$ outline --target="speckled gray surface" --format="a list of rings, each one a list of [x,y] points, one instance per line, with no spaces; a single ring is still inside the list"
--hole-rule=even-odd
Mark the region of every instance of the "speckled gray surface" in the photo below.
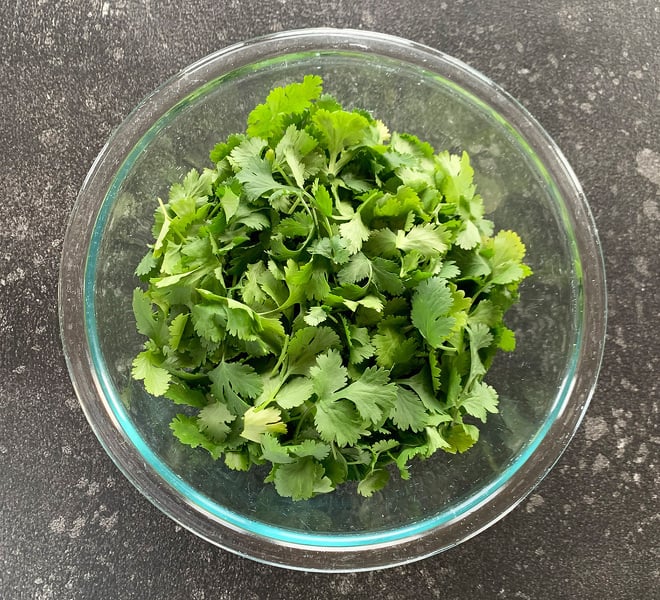
[[[353,1],[237,0],[190,2],[135,0],[11,0],[0,7],[0,134],[3,167],[0,171],[0,589],[1,599],[256,599],[399,598],[643,599],[660,597],[658,429],[658,395],[660,301],[655,290],[660,273],[657,252],[660,222],[660,8],[655,0],[446,1]],[[126,481],[103,451],[86,422],[69,383],[58,334],[55,284],[66,221],[83,177],[111,131],[144,95],[185,65],[229,43],[277,30],[318,25],[366,28],[400,35],[444,50],[492,77],[528,107],[560,145],[583,183],[601,234],[609,280],[610,320],[602,375],[585,421],[559,464],[522,506],[480,536],[444,554],[408,566],[377,573],[333,575],[290,572],[244,560],[201,541],[162,515]]]

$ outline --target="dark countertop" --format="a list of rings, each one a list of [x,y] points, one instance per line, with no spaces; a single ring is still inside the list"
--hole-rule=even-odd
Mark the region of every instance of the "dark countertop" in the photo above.
[[[656,0],[441,1],[384,1],[208,0],[188,3],[139,0],[17,0],[0,7],[0,135],[3,167],[0,171],[0,589],[1,599],[167,599],[214,600],[367,598],[644,599],[658,597],[660,556],[658,391],[660,300],[655,290],[660,273],[656,247],[660,229],[660,8]],[[185,65],[230,43],[277,30],[322,25],[373,29],[413,39],[456,56],[497,81],[534,114],[562,148],[584,186],[601,235],[608,278],[610,315],[604,364],[591,407],[575,439],[554,470],[522,505],[487,531],[451,551],[412,565],[375,573],[336,575],[290,572],[245,560],[207,544],[165,517],[127,482],[103,451],[81,412],[69,380],[59,341],[56,293],[59,258],[68,215],[89,166],[112,130],[144,95]]]

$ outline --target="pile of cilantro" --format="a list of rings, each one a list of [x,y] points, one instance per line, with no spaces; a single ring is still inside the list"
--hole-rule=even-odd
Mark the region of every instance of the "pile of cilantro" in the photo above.
[[[483,379],[498,350],[513,351],[515,334],[503,324],[503,314],[518,298],[518,284],[532,272],[522,261],[526,250],[514,231],[500,231],[493,236],[493,223],[485,219],[482,198],[476,194],[469,157],[440,152],[411,134],[389,133],[386,126],[363,110],[344,111],[336,99],[323,93],[321,77],[307,75],[304,80],[274,90],[249,114],[246,133],[232,135],[209,153],[214,168],[190,171],[182,182],[171,185],[167,204],[159,199],[152,230],[155,240],[135,271],[148,288],[134,290],[133,307],[139,332],[149,338],[133,364],[132,374],[153,396],[163,396],[184,407],[171,423],[171,431],[185,445],[202,448],[234,470],[247,470],[255,464],[271,468],[266,478],[280,494],[298,500],[329,492],[346,481],[357,481],[357,492],[367,497],[387,484],[393,467],[406,480],[412,458],[426,459],[439,450],[451,453],[467,451],[480,437],[477,425],[498,408],[498,393]]]

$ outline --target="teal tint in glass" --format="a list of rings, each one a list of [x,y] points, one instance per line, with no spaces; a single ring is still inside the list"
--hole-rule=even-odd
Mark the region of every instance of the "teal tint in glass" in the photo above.
[[[118,129],[93,166],[78,198],[66,239],[60,281],[61,330],[72,379],[86,415],[108,453],[136,487],[173,519],[215,544],[265,562],[311,570],[354,570],[384,567],[407,562],[444,550],[470,537],[500,518],[529,493],[556,461],[579,424],[594,387],[602,353],[605,324],[605,288],[601,254],[593,221],[575,176],[550,138],[521,107],[491,82],[458,61],[423,46],[379,34],[339,30],[308,30],[279,34],[228,48],[191,66],[150,96]],[[415,464],[409,482],[394,476],[387,487],[369,499],[360,497],[350,485],[302,503],[279,497],[272,486],[262,482],[268,470],[233,472],[203,450],[184,447],[170,434],[169,421],[181,409],[164,399],[153,399],[130,376],[131,363],[144,339],[136,332],[131,305],[132,291],[139,283],[132,273],[151,240],[151,221],[156,201],[192,167],[210,166],[207,155],[216,142],[244,129],[247,114],[274,87],[301,79],[306,74],[322,75],[325,89],[347,106],[365,108],[394,130],[414,133],[439,149],[470,153],[477,185],[496,228],[517,230],[526,245],[534,275],[521,285],[521,302],[508,313],[507,324],[517,332],[517,351],[499,356],[486,380],[500,392],[500,413],[491,416],[476,447],[462,455],[441,454]]]

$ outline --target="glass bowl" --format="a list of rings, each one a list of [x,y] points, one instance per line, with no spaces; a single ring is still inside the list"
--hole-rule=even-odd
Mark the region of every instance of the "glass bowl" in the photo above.
[[[260,561],[292,568],[323,571],[366,570],[402,564],[443,551],[475,535],[508,513],[537,485],[562,453],[582,419],[595,385],[604,343],[606,304],[603,263],[594,223],[577,179],[559,150],[537,122],[502,89],[468,66],[431,48],[383,34],[348,30],[312,29],[280,33],[228,47],[186,68],[143,101],[116,130],[92,166],[76,202],[64,244],[59,291],[60,323],[65,355],[77,395],[94,432],[119,468],[146,497],[178,523],[218,546]],[[411,481],[394,480],[371,498],[360,497],[351,486],[300,503],[279,497],[258,469],[246,473],[231,471],[203,450],[183,447],[167,428],[178,407],[150,396],[130,377],[131,363],[143,340],[136,330],[131,306],[132,290],[139,284],[133,272],[151,238],[151,221],[156,199],[191,168],[209,166],[208,153],[216,142],[244,128],[247,114],[274,87],[302,79],[305,74],[322,75],[326,89],[348,107],[366,108],[393,130],[412,132],[439,150],[468,151],[473,162],[476,183],[496,227],[516,230],[527,245],[528,261],[535,274],[521,286],[521,302],[507,314],[507,324],[517,332],[517,350],[497,359],[486,380],[500,391],[500,413],[491,416],[478,444],[464,455],[438,454],[413,466]]]

